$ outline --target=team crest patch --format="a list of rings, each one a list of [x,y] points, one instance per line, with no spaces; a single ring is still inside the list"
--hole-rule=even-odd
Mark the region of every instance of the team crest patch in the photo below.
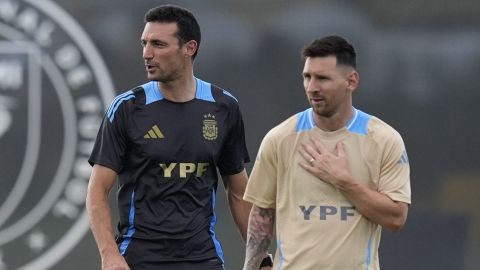
[[[217,122],[215,119],[215,116],[211,114],[206,114],[208,115],[204,115],[203,126],[203,137],[208,140],[213,140],[217,139],[218,135],[218,131]]]

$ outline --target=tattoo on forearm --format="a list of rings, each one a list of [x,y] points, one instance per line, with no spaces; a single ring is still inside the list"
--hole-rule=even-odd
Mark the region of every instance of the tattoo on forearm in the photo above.
[[[275,209],[266,209],[258,207],[254,205],[251,210],[247,235],[246,257],[245,261],[244,270],[258,270],[261,262],[266,255],[269,246],[273,237],[273,233],[275,216]]]

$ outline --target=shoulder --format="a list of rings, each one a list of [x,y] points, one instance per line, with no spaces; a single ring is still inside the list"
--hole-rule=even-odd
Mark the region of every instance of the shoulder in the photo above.
[[[238,103],[238,99],[232,94],[228,91],[216,85],[213,84],[211,85],[212,93],[218,102],[233,103],[235,104]]]
[[[385,122],[379,118],[375,116],[371,116],[369,121],[368,128],[368,135],[379,145],[385,147],[397,147],[404,148],[403,141],[402,137],[399,132],[390,125]]]
[[[358,109],[355,109],[355,113],[351,122],[347,124],[347,128],[350,132],[366,136],[375,139],[385,139],[399,137],[400,135],[395,129],[385,122],[379,118],[375,116]]]
[[[377,117],[372,116],[370,120],[369,127],[369,135],[372,140],[373,144],[377,146],[380,152],[382,152],[381,156],[383,160],[393,162],[397,164],[408,164],[409,162],[406,149],[405,144],[402,137],[398,131],[388,124]]]
[[[151,82],[135,87],[116,96],[112,101],[107,110],[106,115],[109,119],[111,123],[116,115],[120,110],[124,110],[129,108],[133,105],[143,103],[141,104],[145,104],[147,90],[148,86],[152,84]]]
[[[377,137],[392,138],[401,137],[401,135],[390,125],[386,123],[386,122],[375,116],[371,116],[371,118],[369,126],[369,133]]]
[[[197,78],[197,89],[196,98],[201,100],[213,102],[236,107],[238,104],[238,99],[234,96],[228,91],[219,86],[209,82],[201,80],[202,79]]]

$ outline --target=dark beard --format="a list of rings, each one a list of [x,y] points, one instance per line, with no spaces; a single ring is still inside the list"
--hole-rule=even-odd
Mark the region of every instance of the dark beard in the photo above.
[[[334,115],[334,111],[330,109],[327,108],[329,107],[323,107],[323,110],[316,110],[314,106],[312,106],[314,113],[322,117],[329,118],[333,116]]]

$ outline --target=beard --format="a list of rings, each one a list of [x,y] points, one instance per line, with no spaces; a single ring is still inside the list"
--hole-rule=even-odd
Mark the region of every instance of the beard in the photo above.
[[[156,61],[149,61],[144,65],[148,66],[150,65],[156,67],[151,73],[147,68],[147,75],[148,79],[154,81],[158,81],[162,83],[168,83],[177,80],[182,75],[182,71],[184,68],[184,63],[180,63],[176,61],[168,61],[163,63],[163,65]]]
[[[335,113],[335,109],[330,106],[327,103],[323,104],[312,104],[310,101],[310,104],[315,114],[316,114],[322,117],[328,118],[332,117]]]
[[[162,83],[168,83],[175,80],[178,76],[173,75],[175,74],[169,73],[165,73],[161,72],[163,73],[156,74],[152,76],[152,80],[158,81]]]
[[[180,77],[179,74],[180,73],[176,70],[170,70],[166,71],[159,68],[155,73],[147,73],[148,80],[149,79],[153,81],[158,81],[162,83],[168,83],[174,81]]]

